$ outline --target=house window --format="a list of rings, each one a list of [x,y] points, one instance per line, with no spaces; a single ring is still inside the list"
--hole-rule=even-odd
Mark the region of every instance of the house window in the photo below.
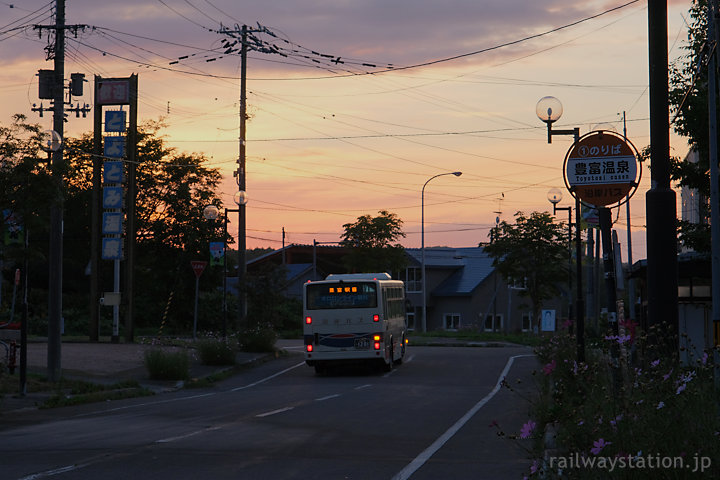
[[[447,314],[447,312],[444,316],[444,326],[445,330],[458,330],[460,323],[460,318],[461,318],[460,314],[454,313]]]
[[[415,321],[416,315],[414,310],[409,310],[406,315],[407,321],[407,326],[408,330],[415,330]]]
[[[526,312],[528,313],[523,313],[522,320],[522,331],[532,331],[532,313],[530,312]]]
[[[494,315],[490,314],[486,316],[484,326],[484,330],[488,332],[498,331],[502,331],[502,315]]]
[[[406,271],[406,286],[407,292],[422,292],[422,269],[417,267],[408,267]]]

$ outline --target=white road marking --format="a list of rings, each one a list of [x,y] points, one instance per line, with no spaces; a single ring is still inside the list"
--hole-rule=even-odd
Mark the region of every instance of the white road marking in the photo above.
[[[286,407],[284,408],[283,408],[264,413],[260,414],[257,414],[256,417],[260,418],[269,416],[277,414],[294,409],[294,407]]]
[[[442,435],[429,447],[419,455],[408,465],[392,478],[392,480],[408,480],[412,474],[421,467],[477,413],[483,406],[489,402],[500,389],[502,384],[516,358],[531,357],[535,355],[529,354],[513,356],[509,358],[492,391],[477,403],[461,418]]]
[[[358,390],[370,387],[373,385],[371,384],[366,384],[353,388],[356,390]]]
[[[242,390],[256,386],[269,380],[288,372],[305,364],[304,360],[303,362],[297,364],[270,376],[269,376],[245,386],[235,388],[229,391],[233,392]]]
[[[314,400],[318,402],[321,401],[323,401],[328,400],[334,398],[340,397],[342,395],[338,394],[333,394],[323,397],[321,397]]]

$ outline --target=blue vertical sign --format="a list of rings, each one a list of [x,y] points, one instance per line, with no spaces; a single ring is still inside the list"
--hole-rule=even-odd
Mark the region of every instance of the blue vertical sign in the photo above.
[[[111,111],[105,111],[105,126],[104,131],[107,132],[122,133],[126,131],[126,112],[122,110],[115,110]]]

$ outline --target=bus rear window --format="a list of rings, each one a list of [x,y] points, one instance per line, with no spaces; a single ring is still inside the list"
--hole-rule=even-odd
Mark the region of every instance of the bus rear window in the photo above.
[[[362,308],[373,308],[377,307],[377,293],[376,284],[370,283],[355,282],[353,283],[343,282],[341,283],[336,283],[308,284],[306,288],[306,309],[310,310],[323,309]]]

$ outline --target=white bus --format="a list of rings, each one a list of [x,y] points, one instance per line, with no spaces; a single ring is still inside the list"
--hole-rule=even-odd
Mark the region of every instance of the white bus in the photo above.
[[[307,365],[315,367],[316,373],[323,374],[329,366],[348,363],[367,362],[379,365],[389,372],[395,364],[402,363],[406,349],[406,315],[404,282],[391,279],[387,273],[329,275],[325,280],[305,283],[303,289],[303,309],[305,357]]]

